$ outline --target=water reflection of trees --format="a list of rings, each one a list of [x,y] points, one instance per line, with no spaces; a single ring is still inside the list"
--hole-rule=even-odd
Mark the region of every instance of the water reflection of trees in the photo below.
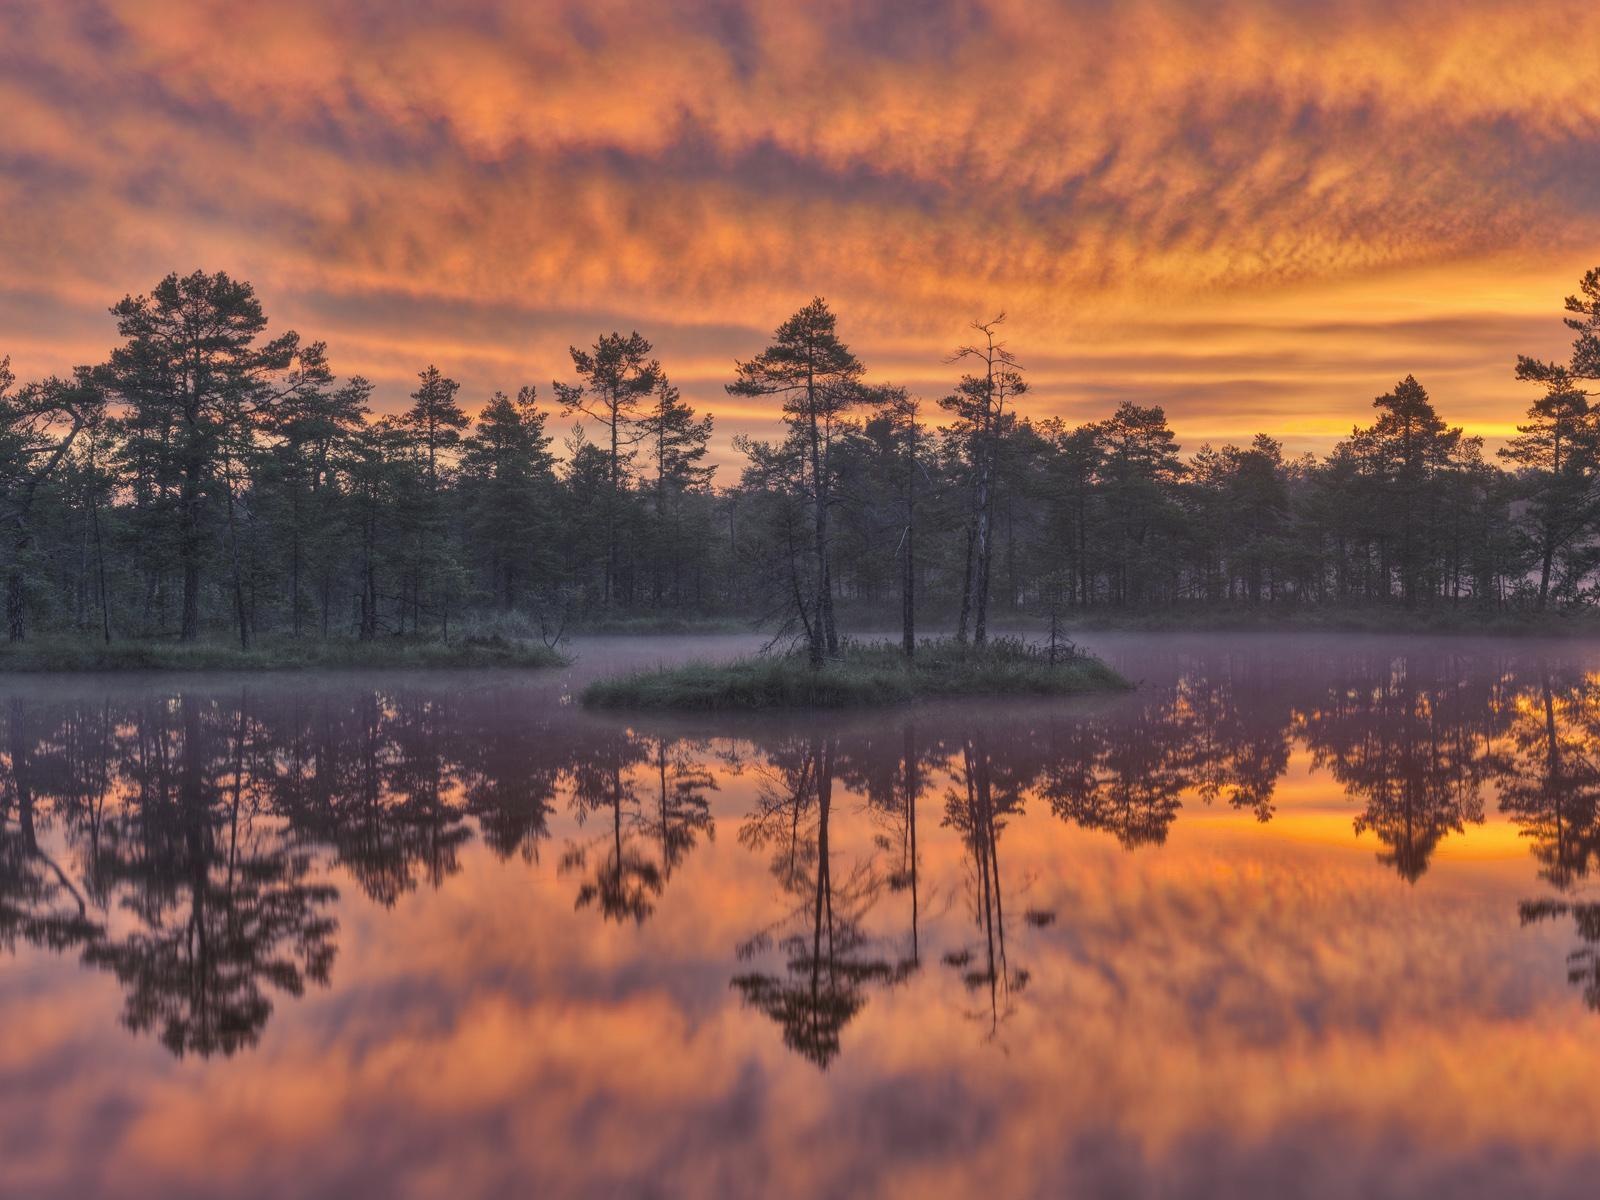
[[[1493,774],[1492,739],[1504,717],[1497,676],[1473,670],[1457,655],[1440,655],[1369,663],[1367,669],[1328,688],[1322,701],[1299,714],[1296,728],[1317,766],[1327,768],[1351,798],[1363,802],[1363,811],[1354,821],[1358,836],[1370,830],[1385,848],[1378,857],[1410,882],[1420,878],[1440,840],[1484,819],[1482,785]]]
[[[865,919],[885,884],[874,842],[836,877],[833,843],[835,773],[839,766],[838,739],[826,735],[794,738],[767,753],[756,806],[740,830],[741,845],[768,855],[772,873],[792,905],[787,912],[739,947],[739,958],[752,961],[775,947],[783,960],[783,973],[752,970],[737,975],[732,983],[745,1002],[780,1024],[786,1045],[825,1068],[839,1052],[841,1031],[865,1004],[868,984],[893,982],[915,968],[912,962],[892,963],[865,930]]]
[[[576,899],[577,908],[596,907],[607,920],[642,923],[650,917],[672,874],[702,838],[715,836],[708,795],[716,786],[714,775],[696,755],[704,746],[665,738],[648,739],[623,732],[590,740],[569,768],[573,812],[583,827],[600,831],[570,844],[562,858],[563,871],[582,876]]]
[[[62,809],[77,808],[88,772],[81,776],[72,769],[83,765],[67,749],[80,743],[70,728],[59,730],[55,741],[50,747],[38,747],[35,731],[29,728],[29,713],[20,700],[12,699],[8,712],[6,770],[0,777],[0,903],[0,946],[13,951],[18,941],[61,950],[85,944],[101,936],[102,924],[90,917],[86,882],[76,882],[41,842],[41,824],[52,820],[53,812],[40,813],[38,795],[41,788],[47,798],[60,796]]]
[[[979,734],[964,741],[946,798],[944,824],[958,832],[968,853],[968,892],[973,920],[979,936],[976,953],[967,945],[945,953],[944,962],[959,972],[967,990],[986,994],[986,1013],[991,1033],[997,1032],[1001,1020],[1009,1013],[1012,993],[1025,987],[1029,975],[1023,967],[1012,967],[1008,956],[1005,905],[1006,886],[1001,867],[999,845],[1008,815],[1022,812],[1025,789],[1030,781],[1012,772],[998,771],[986,736]]]
[[[30,944],[79,955],[86,965],[112,973],[124,989],[124,1022],[135,1032],[151,1032],[176,1054],[230,1054],[255,1042],[273,1012],[273,997],[328,983],[336,953],[337,869],[385,908],[419,887],[437,887],[462,869],[461,851],[477,835],[497,857],[537,858],[563,785],[580,813],[601,794],[617,800],[613,765],[649,766],[654,789],[639,827],[656,851],[652,871],[663,881],[714,828],[705,794],[713,782],[687,744],[639,739],[624,729],[551,730],[548,713],[509,719],[497,692],[333,689],[300,692],[160,693],[124,700],[36,703],[12,696],[0,736],[0,945]],[[601,907],[630,912],[626,853],[619,900],[610,864],[579,886],[608,888]]]
[[[574,822],[555,862],[579,909],[616,922],[646,923],[696,849],[715,838],[711,801],[727,768],[758,782],[758,800],[740,830],[740,844],[767,858],[783,912],[741,947],[740,997],[778,1023],[791,1046],[824,1066],[839,1053],[841,1034],[876,991],[910,981],[929,952],[996,1028],[1027,978],[1019,945],[1057,914],[1022,910],[1006,868],[1005,831],[1027,809],[1135,849],[1161,846],[1185,805],[1227,805],[1264,822],[1275,820],[1277,788],[1297,743],[1353,804],[1355,836],[1376,838],[1381,861],[1415,882],[1443,840],[1482,819],[1489,795],[1521,830],[1552,897],[1523,904],[1524,923],[1572,920],[1579,944],[1569,968],[1591,999],[1600,994],[1600,909],[1585,894],[1600,858],[1600,682],[1580,674],[1435,652],[1413,658],[1382,654],[1287,667],[1271,656],[1206,654],[1125,698],[1083,706],[1027,705],[997,719],[946,715],[709,740],[579,721],[545,702],[511,714],[495,687],[201,691],[44,702],[8,697],[0,730],[0,945],[71,953],[122,984],[125,1022],[183,1054],[233,1053],[257,1040],[279,999],[328,982],[336,959],[335,886],[353,888],[386,908],[458,874],[475,839],[498,858],[538,861],[560,813]],[[973,936],[927,949],[922,922],[932,897],[968,908]],[[929,837],[959,840],[961,873],[927,880],[922,855]]]
[[[1600,903],[1580,896],[1600,856],[1600,680],[1576,673],[1557,674],[1545,671],[1536,684],[1519,690],[1508,704],[1509,723],[1496,763],[1500,807],[1531,841],[1531,852],[1540,865],[1540,876],[1562,893],[1561,898],[1532,899],[1519,904],[1519,918],[1524,927],[1570,917],[1579,944],[1567,956],[1568,981],[1581,989],[1587,1005],[1600,1012]]]
[[[1584,880],[1600,857],[1600,705],[1600,685],[1586,677],[1556,678],[1546,671],[1537,684],[1516,693],[1508,706],[1510,717],[1504,741],[1494,764],[1501,808],[1529,839],[1543,878],[1562,890]]]
[[[1272,819],[1277,784],[1289,763],[1293,715],[1306,690],[1304,675],[1292,676],[1248,655],[1220,655],[1184,662],[1170,680],[1142,687],[1128,704],[1054,724],[1042,734],[1048,748],[1038,788],[1058,817],[1081,828],[1107,832],[1128,849],[1163,844],[1188,795],[1207,805],[1219,803],[1254,814],[1262,823]]]

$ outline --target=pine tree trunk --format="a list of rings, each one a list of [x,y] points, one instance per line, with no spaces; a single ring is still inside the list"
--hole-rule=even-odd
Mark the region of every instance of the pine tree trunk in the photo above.
[[[290,589],[293,637],[297,640],[301,637],[301,569],[302,563],[300,501],[299,491],[296,487],[294,494],[292,519],[293,523],[291,561],[291,578]]]
[[[819,432],[815,415],[815,402],[813,398],[810,432],[814,510],[815,599],[810,634],[809,659],[812,667],[819,667],[823,664],[826,639],[826,628],[831,608],[829,597],[830,585],[827,568],[827,499],[824,482]]]
[[[19,643],[24,640],[26,631],[25,622],[24,582],[20,566],[13,566],[8,572],[6,590],[6,615],[8,640],[13,643]]]
[[[231,477],[225,477],[224,482],[226,494],[232,580],[238,634],[241,650],[249,650],[249,639],[247,615],[242,579],[232,481]]]
[[[202,548],[200,524],[200,489],[203,466],[196,453],[191,452],[187,458],[180,495],[182,522],[180,534],[180,554],[183,570],[183,584],[180,639],[187,642],[196,640],[199,632],[200,559]]]
[[[110,646],[111,640],[104,556],[101,529],[98,513],[97,497],[91,492],[91,519],[95,549],[98,590],[102,622],[102,631],[105,644]]]

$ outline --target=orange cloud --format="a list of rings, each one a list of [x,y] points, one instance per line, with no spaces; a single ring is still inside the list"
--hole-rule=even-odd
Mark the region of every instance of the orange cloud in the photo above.
[[[210,0],[15,0],[0,16],[0,107],[9,123],[0,155],[0,338],[25,374],[62,369],[110,342],[103,306],[174,268],[227,267],[256,281],[277,320],[329,340],[337,362],[379,378],[381,405],[397,405],[422,358],[435,357],[476,395],[563,372],[565,345],[616,323],[655,333],[670,369],[681,353],[699,404],[721,407],[717,376],[799,302],[819,291],[837,303],[852,341],[880,374],[946,387],[941,359],[970,317],[1011,310],[1016,349],[1053,366],[1039,376],[1035,411],[1089,417],[1123,395],[1166,404],[1184,440],[1243,438],[1262,426],[1288,434],[1291,447],[1324,446],[1402,373],[1418,370],[1447,413],[1477,431],[1503,434],[1524,403],[1508,376],[1512,354],[1559,350],[1558,299],[1600,246],[1600,61],[1573,48],[1600,43],[1600,13],[1587,3],[1192,0],[794,5],[783,0],[520,4],[494,0],[402,6],[297,0],[254,10]],[[1468,320],[1482,333],[1468,351],[1417,345],[1419,329]],[[42,295],[73,317],[49,329],[30,316]],[[380,331],[362,316],[399,299],[408,310]],[[1225,345],[1208,345],[1198,319],[1231,326]]]

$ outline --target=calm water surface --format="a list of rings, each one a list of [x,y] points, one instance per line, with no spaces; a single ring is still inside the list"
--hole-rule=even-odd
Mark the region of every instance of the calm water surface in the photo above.
[[[0,1192],[8,1196],[947,1195],[1594,1196],[1600,1163],[1600,649],[1571,643],[1303,637],[1093,637],[1090,644],[1143,686],[1133,695],[1052,702],[986,702],[825,719],[600,717],[567,699],[577,682],[620,663],[707,651],[706,643],[588,642],[570,673],[0,680]]]

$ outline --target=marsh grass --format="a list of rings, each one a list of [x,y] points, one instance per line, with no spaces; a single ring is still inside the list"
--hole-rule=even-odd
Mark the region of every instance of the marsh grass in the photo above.
[[[857,707],[901,703],[914,700],[993,695],[1063,695],[1128,689],[1129,683],[1099,660],[1080,653],[1063,653],[1052,665],[1047,651],[1018,639],[995,639],[982,649],[962,646],[950,639],[923,641],[909,664],[895,645],[848,643],[837,657],[814,669],[802,653],[746,658],[727,663],[695,663],[635,673],[593,683],[582,693],[582,702],[590,707],[698,710],[743,710]]]
[[[1556,637],[1600,637],[1600,613],[1555,609],[1542,613],[1521,609],[1488,609],[1464,604],[1458,607],[1442,606],[1407,611],[1390,607],[1372,607],[1276,609],[1218,608],[1169,609],[1130,613],[1107,611],[1069,614],[1064,620],[1065,628],[1082,631],[1178,633],[1189,632],[1414,634]]]
[[[600,616],[574,621],[572,631],[575,635],[594,636],[646,636],[749,633],[757,626],[753,619],[738,617],[664,613],[660,614],[647,614]]]
[[[489,635],[465,637],[448,641],[382,638],[366,642],[350,639],[263,640],[247,651],[224,641],[127,640],[105,643],[86,639],[41,637],[20,644],[0,645],[0,671],[23,672],[154,671],[268,671],[328,668],[401,669],[509,667],[537,668],[567,665],[566,657],[536,641]]]

